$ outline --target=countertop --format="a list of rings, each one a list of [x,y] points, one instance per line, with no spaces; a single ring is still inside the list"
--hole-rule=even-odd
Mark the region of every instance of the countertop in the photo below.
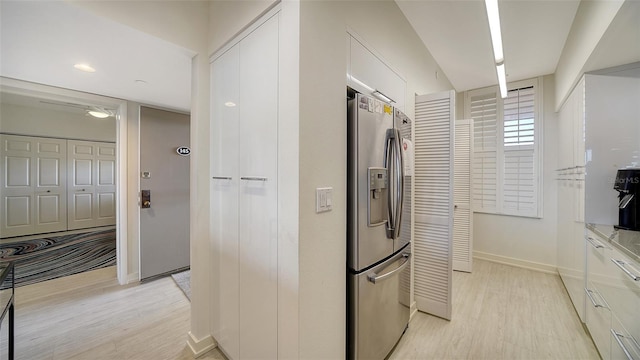
[[[595,234],[600,237],[600,240],[617,249],[635,261],[640,265],[640,231],[634,231],[619,229],[615,229],[613,225],[592,224],[588,224],[585,226]]]

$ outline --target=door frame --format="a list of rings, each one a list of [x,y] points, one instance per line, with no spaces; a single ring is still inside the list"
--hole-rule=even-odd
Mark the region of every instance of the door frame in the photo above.
[[[117,108],[116,123],[116,144],[117,152],[116,157],[118,173],[116,183],[116,250],[117,276],[118,282],[122,285],[139,280],[139,272],[129,273],[136,266],[130,266],[129,251],[129,245],[139,243],[139,216],[138,211],[132,211],[131,207],[137,208],[137,202],[128,201],[128,188],[137,191],[137,173],[129,178],[128,164],[129,154],[127,145],[128,141],[128,103],[124,100],[55,87],[8,78],[0,77],[0,91],[2,92],[56,101],[69,101],[89,105],[97,105]],[[138,224],[130,229],[130,225]]]

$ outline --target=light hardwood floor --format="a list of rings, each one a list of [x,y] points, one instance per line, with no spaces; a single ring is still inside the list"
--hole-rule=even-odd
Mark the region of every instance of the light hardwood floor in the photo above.
[[[176,360],[191,359],[191,353],[186,347],[186,335],[189,330],[190,303],[170,277],[141,284],[118,286],[114,268],[107,268],[27,286],[16,289],[16,359],[84,359],[91,360],[105,359]],[[598,355],[589,337],[584,331],[558,276],[482,261],[475,261],[473,274],[454,272],[453,293],[453,320],[448,321],[418,312],[411,321],[409,328],[392,354],[392,359],[599,359]],[[200,359],[225,359],[215,348]]]
[[[111,267],[17,288],[15,293],[16,315],[15,341],[16,359],[33,360],[41,359],[52,360],[109,360],[128,359],[151,360],[173,360],[192,359],[191,351],[185,346],[190,325],[190,303],[171,278],[167,277],[145,283],[119,286],[115,278],[115,268]],[[225,359],[216,349],[199,359]]]
[[[594,359],[600,358],[589,336],[584,330],[559,276],[474,259],[473,273],[454,272],[453,283],[453,308],[451,321],[446,320],[418,312],[411,321],[409,327],[390,358],[395,359]]]

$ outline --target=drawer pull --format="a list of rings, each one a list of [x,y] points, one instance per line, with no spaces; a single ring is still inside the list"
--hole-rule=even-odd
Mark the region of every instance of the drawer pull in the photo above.
[[[599,307],[603,308],[608,309],[608,307],[600,304],[597,304],[592,294],[594,294],[594,292],[592,290],[585,288],[585,291],[588,297],[592,303],[594,307],[598,308]]]
[[[587,237],[587,241],[595,248],[598,249],[606,247],[603,244],[596,240],[591,237]]]
[[[212,179],[219,180],[232,180],[232,177],[220,176],[213,176]]]
[[[265,177],[241,177],[241,180],[254,181],[267,181],[267,178]]]
[[[624,344],[621,339],[625,336],[617,332],[613,329],[610,329],[611,333],[616,341],[623,351],[628,360],[634,360],[630,353],[626,348]]]
[[[621,260],[619,260],[611,258],[611,261],[615,264],[629,276],[632,280],[636,281],[640,281],[640,277],[634,274],[625,267],[625,266],[627,263]]]

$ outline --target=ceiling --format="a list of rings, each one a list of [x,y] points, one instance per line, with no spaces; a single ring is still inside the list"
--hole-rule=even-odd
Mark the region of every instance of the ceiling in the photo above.
[[[398,5],[432,55],[449,79],[456,91],[463,91],[497,84],[497,79],[485,6],[483,0],[446,0],[438,1],[394,0]],[[499,5],[507,81],[515,81],[554,73],[578,7],[580,0],[500,0]]]
[[[191,59],[194,53],[175,45],[126,26],[98,16],[64,2],[56,1],[0,1],[0,76],[128,100],[175,110],[189,111],[191,99]],[[77,63],[88,63],[97,70],[93,73],[81,72],[72,66]]]

